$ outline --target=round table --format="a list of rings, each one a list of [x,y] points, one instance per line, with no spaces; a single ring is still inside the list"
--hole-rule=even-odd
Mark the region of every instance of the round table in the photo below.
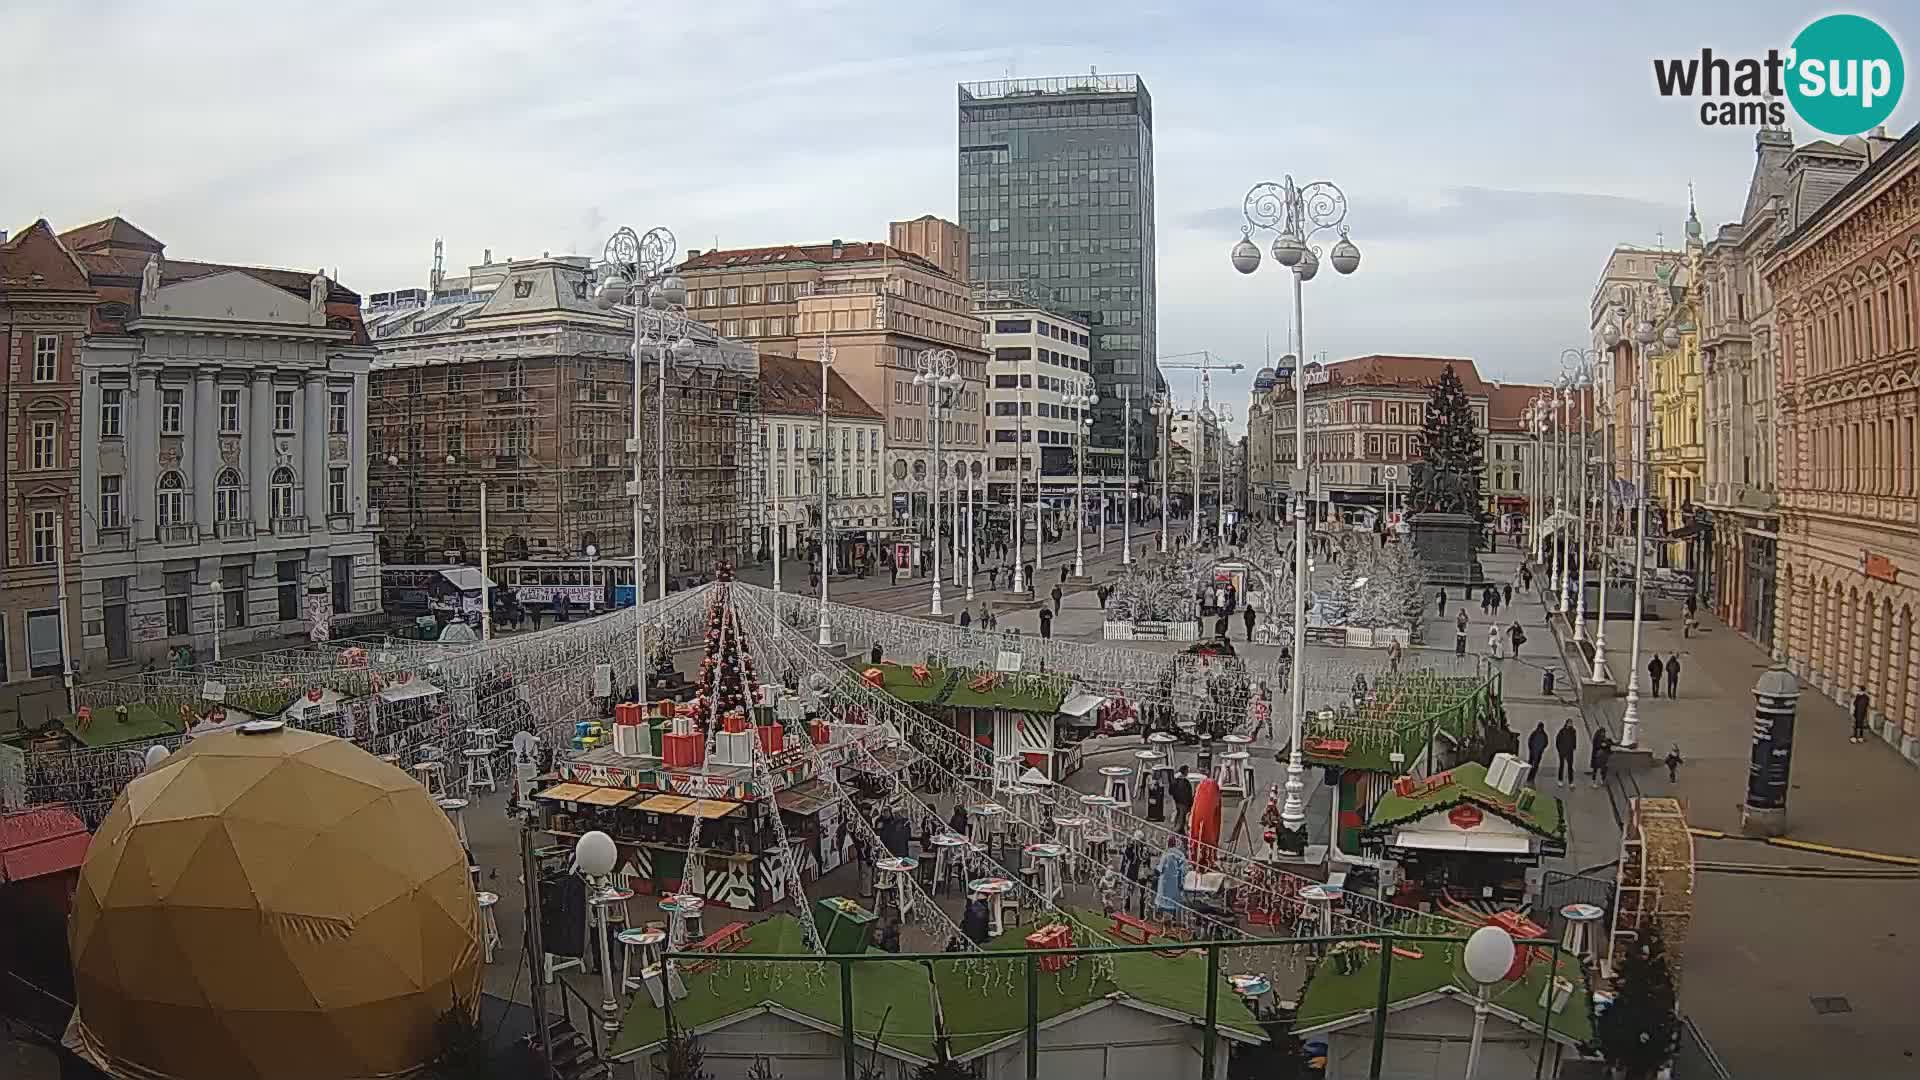
[[[876,882],[876,889],[884,888],[893,890],[903,921],[910,915],[912,907],[912,893],[906,888],[905,879],[914,872],[920,860],[911,857],[893,856],[877,860],[874,865],[877,871],[895,876],[890,882]]]
[[[1244,746],[1249,744],[1253,741],[1250,736],[1236,733],[1223,735],[1223,742],[1237,746]],[[1264,976],[1251,976],[1254,978],[1259,978],[1264,979]]]
[[[969,893],[987,898],[991,907],[990,932],[996,937],[1003,932],[1003,897],[1013,889],[1014,884],[1011,880],[1000,877],[972,879],[967,884]]]
[[[1605,916],[1604,910],[1596,905],[1576,902],[1562,906],[1559,910],[1566,923],[1563,939],[1564,950],[1577,957],[1586,957],[1594,946],[1593,933],[1594,924]]]
[[[1104,793],[1115,799],[1117,803],[1130,803],[1132,798],[1131,787],[1131,779],[1135,771],[1132,767],[1111,765],[1100,767],[1099,773],[1105,780]]]
[[[499,900],[499,895],[490,891],[478,891],[475,896],[480,913],[480,929],[482,938],[484,963],[491,963],[500,938],[493,909]]]
[[[456,832],[464,848],[469,845],[468,834],[464,824],[463,810],[470,805],[469,800],[455,797],[442,797],[436,799],[436,805],[446,813],[456,827]]]
[[[970,842],[966,836],[952,832],[939,832],[930,837],[929,844],[936,849],[934,876],[935,887],[945,892],[948,888],[949,879],[958,877],[961,872],[959,868],[962,861],[960,849],[970,847]]]
[[[640,950],[642,972],[659,962],[659,946],[667,939],[667,934],[662,930],[651,928],[629,928],[619,932],[615,938],[623,948],[622,983],[625,989],[634,989],[638,986],[631,974],[631,962],[633,950]]]
[[[669,939],[673,948],[683,948],[687,942],[687,922],[699,917],[704,907],[705,899],[693,894],[669,893],[661,897],[659,908],[671,916]]]
[[[1231,988],[1242,998],[1250,1010],[1259,1014],[1259,1001],[1272,993],[1272,984],[1265,974],[1233,974],[1228,977]]]

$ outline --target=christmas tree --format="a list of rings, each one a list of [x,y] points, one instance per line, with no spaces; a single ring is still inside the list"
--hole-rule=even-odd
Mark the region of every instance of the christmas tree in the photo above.
[[[749,707],[756,682],[753,659],[744,648],[737,617],[730,616],[728,583],[732,577],[730,564],[722,563],[716,576],[719,585],[709,606],[703,656],[698,669],[697,684],[701,692],[691,705],[693,718],[702,731],[728,713]]]
[[[1422,459],[1414,465],[1409,505],[1415,513],[1426,511],[1481,516],[1484,478],[1483,434],[1479,428],[1463,385],[1449,363],[1430,388],[1421,437]]]
[[[1677,994],[1665,953],[1663,937],[1656,928],[1649,927],[1639,932],[1638,938],[1622,957],[1612,1005],[1598,1015],[1597,1034],[1604,1058],[1626,1080],[1651,1080],[1670,1061],[1677,1049],[1681,1024],[1677,1013]]]

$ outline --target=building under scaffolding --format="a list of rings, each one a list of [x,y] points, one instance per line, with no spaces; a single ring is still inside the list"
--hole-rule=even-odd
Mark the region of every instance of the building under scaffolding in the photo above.
[[[380,512],[383,562],[479,562],[479,491],[486,484],[490,559],[583,559],[591,545],[602,559],[632,558],[631,455],[632,398],[631,319],[621,311],[601,312],[590,300],[601,270],[583,257],[482,262],[466,278],[446,279],[435,269],[430,288],[373,295],[365,315],[379,355],[371,373],[369,495]],[[752,349],[689,320],[681,330],[696,343],[693,355],[668,367],[666,398],[666,555],[670,578],[705,574],[716,559],[746,560],[760,525],[761,508],[753,497],[758,358]],[[658,367],[648,362],[641,387],[643,487],[647,513],[645,552],[653,553],[658,492]],[[658,572],[649,556],[648,580]]]

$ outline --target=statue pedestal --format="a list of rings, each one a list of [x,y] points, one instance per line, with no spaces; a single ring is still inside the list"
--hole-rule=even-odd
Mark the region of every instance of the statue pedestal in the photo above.
[[[1477,539],[1480,533],[1480,524],[1475,518],[1463,514],[1424,512],[1410,517],[1411,538],[1416,556],[1422,567],[1424,580],[1436,584],[1480,584],[1486,580],[1477,556]]]

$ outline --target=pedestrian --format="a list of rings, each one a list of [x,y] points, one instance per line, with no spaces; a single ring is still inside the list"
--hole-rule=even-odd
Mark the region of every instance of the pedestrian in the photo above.
[[[889,567],[891,579],[891,584],[897,586],[899,582],[899,567],[897,561],[889,560]]]
[[[1524,631],[1517,617],[1509,627],[1507,633],[1513,644],[1513,656],[1518,659],[1520,650],[1526,639]]]
[[[1660,658],[1655,654],[1649,659],[1647,669],[1650,679],[1652,696],[1657,699],[1660,695],[1660,684],[1664,666]]]
[[[1606,781],[1612,744],[1611,739],[1605,728],[1595,733],[1590,754],[1590,777],[1593,787],[1598,788]]]
[[[1216,617],[1214,631],[1215,638],[1223,641],[1227,639],[1229,631],[1228,618],[1224,613]]]
[[[1253,639],[1254,630],[1257,620],[1257,616],[1252,606],[1243,608],[1242,619],[1245,629],[1246,641],[1250,643]]]
[[[1501,639],[1499,628],[1490,624],[1487,637],[1489,652],[1493,659],[1500,659]]]
[[[971,624],[971,615],[968,609],[963,607],[959,613],[958,620],[958,625],[962,628],[968,628]]]
[[[1457,657],[1464,657],[1466,653],[1467,634],[1464,625],[1457,629],[1455,641],[1455,653]]]
[[[1060,572],[1060,583],[1065,584],[1069,578],[1071,568],[1071,564],[1063,563]]]
[[[1671,653],[1666,661],[1665,670],[1667,685],[1667,697],[1672,698],[1677,697],[1677,687],[1680,671],[1680,662],[1676,653]]]
[[[1173,833],[1185,833],[1194,796],[1193,785],[1188,775],[1188,765],[1181,764],[1169,784],[1169,793],[1175,803],[1175,823],[1173,829]]]
[[[1389,670],[1396,673],[1403,656],[1403,647],[1396,637],[1390,644],[1388,651]]]
[[[1040,634],[1043,639],[1050,639],[1052,622],[1054,617],[1050,610],[1043,606],[1039,610],[1039,624]]]
[[[997,630],[997,614],[992,607],[990,602],[983,601],[983,621],[985,628],[989,631]]]
[[[1102,585],[1096,591],[1096,595],[1103,613],[1106,609],[1108,600],[1112,591],[1112,587],[1108,585]]]
[[[1670,782],[1677,782],[1677,769],[1683,762],[1678,746],[1674,744],[1662,762],[1667,766]]]
[[[1852,701],[1852,710],[1853,726],[1850,741],[1857,744],[1864,742],[1870,705],[1870,700],[1863,686],[1857,685],[1855,695]]]
[[[1539,766],[1551,739],[1542,721],[1536,723],[1536,728],[1528,735],[1527,746],[1529,770],[1529,782],[1538,787],[1537,778]]]
[[[1462,610],[1457,614],[1455,622],[1457,633],[1465,634],[1468,628],[1470,620],[1466,611]]]
[[[1491,614],[1496,620],[1503,601],[1502,594],[1498,589],[1494,589],[1490,587],[1489,591],[1491,610]]]
[[[1556,784],[1572,784],[1575,779],[1575,768],[1574,763],[1578,740],[1578,736],[1570,718],[1563,721],[1563,725],[1555,737],[1555,748],[1558,761]]]
[[[1489,587],[1482,589],[1480,597],[1480,605],[1484,615],[1491,614],[1492,594],[1492,589]]]
[[[1023,564],[1023,578],[1029,593],[1035,588],[1034,576],[1034,567],[1031,560],[1026,560]]]
[[[1447,595],[1443,586],[1438,592],[1437,596],[1438,616],[1444,619],[1445,615],[1447,602]]]
[[[1051,590],[1051,597],[1055,615],[1059,613],[1063,594],[1060,585],[1056,584]]]
[[[1512,588],[1511,583],[1507,583],[1502,586],[1503,603],[1511,605]]]
[[[1520,572],[1523,591],[1531,588],[1532,574],[1530,567],[1523,566]]]

